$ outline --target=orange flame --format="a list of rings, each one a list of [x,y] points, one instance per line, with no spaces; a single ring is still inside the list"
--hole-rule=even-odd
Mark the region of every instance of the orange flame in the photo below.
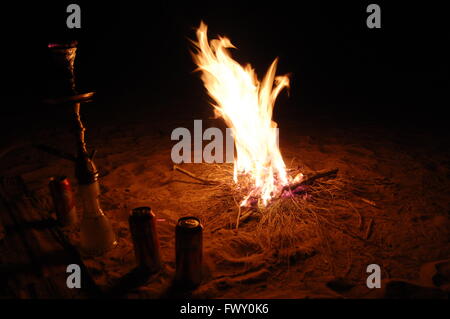
[[[278,146],[278,136],[277,123],[271,120],[275,101],[282,88],[289,87],[289,76],[275,76],[278,58],[274,60],[262,81],[259,81],[252,67],[248,64],[244,67],[231,58],[228,48],[235,48],[227,37],[219,37],[208,42],[207,33],[207,27],[202,21],[196,33],[198,42],[194,42],[197,52],[193,54],[193,58],[202,73],[201,78],[209,94],[215,102],[214,106],[216,117],[222,117],[231,129],[234,138],[236,149],[236,156],[234,162],[234,181],[238,182],[238,177],[242,174],[250,176],[252,183],[251,191],[242,202],[241,206],[247,205],[250,198],[260,198],[265,207],[271,199],[279,194],[288,181],[285,165]]]

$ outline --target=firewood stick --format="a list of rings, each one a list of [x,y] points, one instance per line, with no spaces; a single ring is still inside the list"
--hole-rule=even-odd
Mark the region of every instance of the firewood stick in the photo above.
[[[375,202],[362,197],[358,196],[360,200],[371,206],[378,208],[377,204]]]
[[[350,250],[348,253],[348,262],[349,260],[347,268],[344,273],[343,277],[345,278],[350,272],[352,268],[352,255]]]
[[[360,212],[358,211],[360,210],[356,210],[358,214],[358,228],[361,229],[363,224],[363,218]]]
[[[236,225],[235,229],[238,230],[239,226],[240,219],[241,215],[241,211],[240,206],[238,212],[238,213],[236,221]]]
[[[254,214],[254,210],[252,209],[243,210],[243,212],[240,208],[236,221],[235,228],[236,232],[239,228],[239,225],[243,222],[250,218]]]
[[[290,185],[284,186],[283,191],[285,190],[294,189],[299,186],[304,185],[309,185],[313,184],[316,180],[321,178],[328,177],[332,178],[336,177],[337,173],[338,173],[338,169],[335,169],[327,171],[322,171],[317,173],[303,181]]]
[[[373,218],[371,218],[368,225],[365,235],[365,239],[369,239],[370,235],[371,235],[374,221]]]
[[[356,234],[349,230],[338,225],[319,215],[319,219],[338,230],[347,235],[351,237],[359,240],[365,243],[376,247],[381,248],[378,244],[372,242],[368,242],[365,238]]]
[[[219,182],[214,180],[210,180],[202,178],[199,177],[192,173],[188,171],[183,169],[176,165],[175,166],[174,164],[173,169],[182,173],[196,180],[200,181],[205,184],[210,185],[215,185],[219,184]]]
[[[247,211],[240,215],[239,222],[242,222],[246,220],[252,215],[253,215],[254,211],[251,209]]]
[[[237,231],[239,227],[239,223],[241,214],[241,207],[236,200],[234,196],[233,195],[233,199],[235,203],[238,208],[238,213],[236,221],[236,231]]]

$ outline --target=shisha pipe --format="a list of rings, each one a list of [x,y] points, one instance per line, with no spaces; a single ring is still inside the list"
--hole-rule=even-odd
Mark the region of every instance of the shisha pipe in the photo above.
[[[86,253],[92,255],[101,255],[105,253],[117,243],[115,237],[112,227],[108,219],[100,207],[98,198],[100,191],[98,179],[99,175],[98,171],[93,161],[95,151],[90,155],[87,150],[85,139],[85,128],[80,117],[80,107],[82,102],[90,102],[94,92],[82,93],[77,92],[74,71],[74,63],[76,55],[77,45],[77,41],[72,41],[65,43],[53,43],[48,45],[56,64],[58,76],[63,81],[58,81],[59,91],[62,95],[56,98],[47,99],[46,102],[52,104],[68,104],[73,107],[74,133],[76,139],[77,151],[76,157],[43,145],[38,145],[39,148],[52,154],[71,160],[75,162],[75,175],[77,179],[79,192],[81,196],[83,204],[83,216],[80,227],[81,249]]]

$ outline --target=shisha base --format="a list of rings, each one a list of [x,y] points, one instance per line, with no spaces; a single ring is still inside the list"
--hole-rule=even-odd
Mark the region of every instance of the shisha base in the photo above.
[[[97,256],[102,255],[117,245],[116,237],[111,224],[109,220],[100,207],[98,200],[99,189],[98,182],[96,182],[89,185],[79,185],[79,190],[84,206],[84,211],[80,226],[80,242],[81,250],[88,255]]]

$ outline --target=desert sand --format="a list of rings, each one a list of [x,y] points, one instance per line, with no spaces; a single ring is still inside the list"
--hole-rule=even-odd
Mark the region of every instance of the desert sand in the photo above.
[[[96,282],[106,291],[136,266],[128,225],[128,215],[133,207],[150,206],[158,218],[157,228],[163,264],[162,270],[143,285],[126,291],[120,297],[135,298],[154,298],[180,296],[170,288],[175,270],[175,224],[179,217],[198,216],[204,227],[204,281],[196,290],[184,294],[196,298],[372,298],[389,296],[385,283],[394,282],[395,297],[409,297],[413,294],[443,297],[448,290],[448,281],[430,285],[431,270],[424,270],[425,264],[450,257],[450,169],[447,143],[444,138],[430,135],[416,127],[406,129],[393,125],[379,125],[369,121],[354,126],[337,117],[287,110],[276,119],[280,128],[280,146],[287,167],[294,172],[312,173],[319,170],[339,168],[338,178],[320,184],[320,191],[311,190],[309,196],[295,196],[300,206],[292,206],[292,199],[285,199],[286,203],[278,203],[280,217],[262,218],[263,211],[244,221],[236,228],[236,220],[239,210],[231,178],[232,164],[181,164],[184,168],[203,178],[221,179],[228,187],[204,185],[174,170],[169,151],[176,142],[169,139],[175,127],[192,127],[194,119],[204,119],[204,125],[223,127],[221,120],[211,119],[212,111],[205,101],[200,100],[200,107],[190,109],[173,99],[172,107],[139,107],[131,101],[126,106],[126,111],[108,110],[108,106],[92,104],[81,109],[86,124],[88,148],[98,150],[95,160],[100,172],[102,208],[110,219],[118,238],[118,245],[102,257],[82,256]],[[0,159],[4,174],[21,174],[30,188],[40,194],[43,202],[52,214],[47,180],[54,175],[67,175],[76,189],[72,163],[34,149],[30,144],[37,141],[69,151],[74,150],[69,121],[61,111],[52,118],[42,119],[9,136]],[[374,263],[381,266],[384,290],[366,288],[367,265]],[[78,245],[78,229],[64,230],[74,245]],[[415,288],[395,290],[399,285]],[[82,217],[81,204],[77,213]]]

